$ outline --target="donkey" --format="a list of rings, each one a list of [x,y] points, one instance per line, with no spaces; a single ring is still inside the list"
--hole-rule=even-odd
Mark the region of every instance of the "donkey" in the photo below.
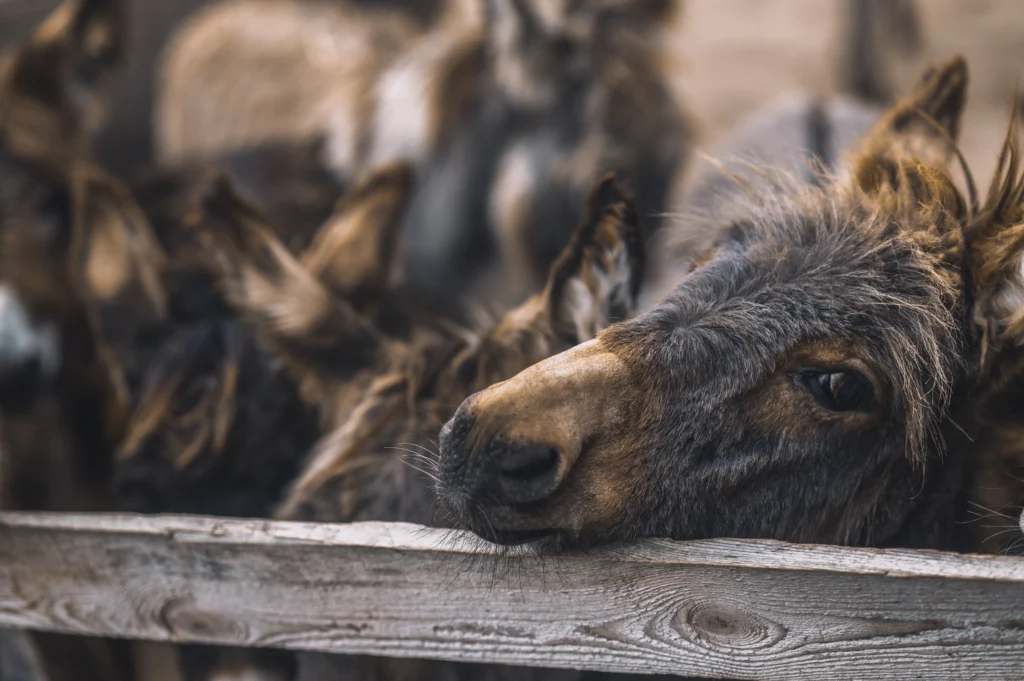
[[[160,296],[154,281],[169,252],[185,252],[190,233],[181,224],[200,183],[192,166],[167,169],[127,186],[107,175],[91,161],[90,139],[102,121],[110,84],[125,60],[128,30],[123,0],[68,0],[22,46],[4,59],[0,72],[0,219],[0,266],[4,275],[0,285],[0,407],[3,411],[3,455],[0,459],[0,497],[15,507],[75,510],[109,507],[113,502],[108,493],[115,443],[121,439],[130,401],[126,387],[112,380],[107,364],[113,350],[98,342],[97,325],[133,319],[104,314],[110,294],[76,270],[91,246],[78,238],[80,223],[109,218],[125,227],[100,238],[95,270],[104,270],[111,282],[132,280],[153,298]],[[309,243],[313,232],[307,224],[329,215],[342,189],[319,178],[295,174],[283,183],[280,174],[302,164],[301,154],[316,153],[312,146],[279,151],[267,147],[220,160],[220,165],[244,182],[243,187],[287,227],[278,233],[295,249]],[[117,262],[113,241],[126,237],[131,257]],[[202,281],[200,268],[192,267],[192,281]],[[193,303],[210,303],[211,296],[196,295]],[[401,170],[399,180],[408,185],[408,171]],[[98,208],[99,219],[82,214]],[[120,330],[124,344],[135,343]]]
[[[60,7],[23,47],[5,59],[0,74],[0,235],[2,272],[0,366],[3,450],[0,459],[0,500],[7,507],[56,510],[109,510],[116,505],[133,510],[267,515],[317,434],[316,413],[304,407],[295,384],[262,353],[215,290],[193,232],[184,225],[208,179],[196,179],[194,166],[165,170],[128,186],[92,162],[88,139],[102,119],[106,89],[123,58],[127,36],[121,0],[71,0]],[[337,206],[309,257],[324,259],[341,249],[360,263],[341,272],[325,271],[325,278],[388,328],[395,328],[393,306],[385,305],[377,292],[392,287],[401,214],[414,184],[408,165],[398,164],[369,173]],[[278,229],[278,236],[295,248],[310,244],[313,231],[306,226],[332,200],[333,190],[315,178],[294,176],[268,197],[259,188],[283,169],[252,163],[258,150],[224,160],[228,170],[247,179],[246,189],[300,230]],[[39,636],[54,659],[67,647],[52,637]],[[114,662],[96,657],[96,667],[113,669]],[[283,158],[292,160],[301,149],[289,148]],[[109,492],[116,470],[117,499]]]
[[[1024,384],[1024,354],[1021,350],[1024,313],[1024,173],[1021,169],[1018,139],[1018,114],[1015,110],[983,210],[966,233],[974,302],[973,320],[981,336],[980,379],[969,413],[970,422],[977,425],[974,449],[977,453],[977,471],[971,495],[971,526],[981,547],[987,552],[1024,553],[1024,516],[1024,449],[1021,445]]]
[[[509,275],[522,270],[529,274],[479,297],[520,299],[518,289],[534,290],[579,219],[589,186],[608,169],[630,176],[641,190],[640,213],[645,227],[664,209],[669,189],[690,145],[690,124],[671,95],[658,49],[658,29],[671,21],[677,3],[664,0],[606,0],[574,4],[559,0],[489,0],[478,7],[453,1],[429,30],[413,27],[391,13],[369,14],[344,5],[234,0],[213,7],[185,26],[167,54],[157,126],[163,158],[199,157],[272,139],[300,140],[323,134],[328,139],[325,163],[343,180],[359,168],[401,157],[423,167],[423,180],[406,221],[409,282],[445,307],[455,307],[498,257]]]
[[[302,385],[304,400],[319,407],[332,431],[312,458],[303,479],[339,456],[337,441],[353,423],[361,431],[372,425],[411,421],[424,434],[444,421],[435,414],[419,422],[422,415],[453,408],[462,397],[580,340],[591,337],[610,320],[631,315],[643,265],[643,250],[632,202],[609,177],[594,190],[588,216],[553,269],[545,289],[508,314],[487,332],[479,335],[450,324],[418,329],[403,341],[389,338],[345,300],[334,294],[314,269],[295,260],[254,213],[226,188],[207,199],[207,218],[195,223],[210,251],[218,255],[220,286],[229,301]],[[395,408],[411,410],[404,419],[395,419]],[[304,489],[313,483],[300,481],[296,489]],[[357,410],[351,409],[353,395],[357,396]]]
[[[68,491],[71,479],[86,478],[98,497],[109,487],[115,448],[121,443],[121,464],[138,448],[155,446],[147,438],[158,427],[160,410],[181,407],[166,401],[173,389],[192,389],[191,408],[233,407],[238,362],[251,357],[236,319],[217,294],[193,231],[184,225],[196,211],[198,199],[214,179],[196,164],[163,168],[125,184],[93,163],[89,139],[102,120],[110,83],[125,59],[128,31],[123,0],[70,0],[55,11],[25,45],[5,59],[0,76],[0,170],[4,179],[0,202],[0,263],[4,279],[0,284],[0,407],[4,412],[2,484],[9,489],[7,502],[20,508],[91,509]],[[345,265],[344,272],[325,271],[324,278],[390,332],[403,333],[396,306],[383,301],[398,274],[398,227],[415,184],[412,169],[402,162],[372,170],[347,189],[320,175],[303,174],[322,142],[301,146],[265,146],[211,162],[239,180],[246,196],[274,217],[277,237],[298,253],[319,239],[306,256]],[[181,448],[178,466],[197,455],[197,442],[224,438],[231,418],[192,423],[194,439],[175,429],[173,438]],[[134,510],[171,510],[155,494],[144,504],[121,497]],[[285,404],[284,373],[277,370],[266,392]],[[185,380],[190,371],[205,375],[203,379]],[[295,414],[284,419],[299,424],[303,419]],[[259,413],[274,412],[266,402]]]
[[[68,266],[72,216],[68,167],[79,158],[88,158],[88,142],[103,120],[105,96],[112,78],[125,60],[125,11],[121,3],[98,0],[75,0],[59,7],[20,48],[5,56],[0,69],[0,270],[3,280],[0,284],[0,407],[3,411],[1,496],[6,505],[26,509],[87,510],[105,507],[111,502],[103,489],[111,468],[108,443],[116,433],[120,415],[115,413],[93,345],[84,307],[71,279]]]
[[[118,451],[116,483],[121,503],[131,510],[150,512],[181,512],[268,517],[321,431],[320,419],[302,397],[313,388],[293,381],[263,349],[251,329],[228,307],[209,275],[209,258],[199,253],[188,259],[180,251],[161,272],[173,317],[171,323],[146,321],[162,319],[157,310],[138,298],[127,311],[111,297],[98,307],[110,324],[100,324],[99,334],[124,364],[138,364],[138,377],[131,381],[132,411]],[[414,185],[410,166],[396,163],[370,173],[353,187],[299,257],[326,288],[372,320],[391,338],[406,338],[430,328],[427,322],[419,326],[412,302],[397,293],[399,231],[404,208]],[[153,223],[171,231],[160,240],[171,244],[173,235],[199,251],[196,221],[215,221],[224,209],[263,220],[224,175],[216,174],[200,184],[189,212],[178,221]],[[127,334],[114,327],[115,320],[127,316],[136,328]],[[139,291],[144,282],[131,276],[125,280],[125,291]],[[306,299],[290,310],[276,309],[280,315],[302,315]],[[141,273],[152,264],[140,260],[132,270]],[[108,216],[106,225],[119,224]]]
[[[226,219],[229,197],[214,212],[226,218],[199,222],[211,247],[221,254],[223,288],[237,310],[260,330],[301,382],[318,383],[331,411],[334,393],[350,394],[354,380],[364,395],[358,407],[322,440],[276,516],[281,519],[344,522],[364,520],[405,521],[451,528],[450,519],[438,510],[433,492],[432,435],[460,401],[474,391],[504,379],[538,360],[593,337],[610,322],[632,316],[643,275],[644,247],[633,198],[609,177],[592,190],[587,215],[551,270],[545,287],[482,334],[464,332],[390,345],[375,337],[340,299],[327,302],[329,292],[303,270],[249,213],[238,209],[233,220]],[[439,678],[492,678],[577,678],[573,673],[503,670],[475,665],[305,656],[301,678]],[[345,358],[364,356],[361,365],[382,367],[375,375],[355,379]],[[287,306],[311,310],[286,321],[276,312]]]
[[[682,539],[729,536],[869,546],[971,548],[957,520],[964,517],[971,445],[957,424],[978,375],[979,342],[972,315],[986,313],[972,302],[964,243],[965,227],[977,209],[956,187],[948,170],[966,94],[967,67],[959,57],[930,72],[922,86],[884,116],[861,146],[849,179],[756,197],[738,221],[723,221],[715,243],[660,306],[609,328],[592,341],[543,362],[466,400],[441,432],[440,497],[460,523],[488,540],[508,544],[531,543],[548,550],[650,536]],[[529,475],[509,475],[510,461]]]
[[[130,406],[123,436],[117,447],[115,486],[122,508],[144,512],[179,512],[268,518],[323,429],[318,413],[302,399],[309,387],[294,380],[261,346],[251,328],[228,306],[213,283],[195,222],[216,219],[225,197],[235,214],[260,216],[221,173],[198,182],[191,202],[171,200],[159,192],[137,196],[158,199],[153,212],[140,209],[131,193],[111,191],[110,178],[93,180],[76,199],[83,217],[76,231],[84,245],[140,241],[131,234],[151,228],[155,249],[120,253],[105,249],[106,267],[123,273],[112,287],[90,280],[88,258],[80,265],[80,289],[91,293],[95,334],[109,355],[110,373]],[[408,337],[417,317],[407,296],[393,301],[402,213],[415,182],[408,164],[391,164],[357,181],[300,257],[330,291],[376,322],[385,334]],[[257,662],[269,678],[290,678],[293,672],[290,655],[273,651],[237,651],[189,646],[181,649],[181,669],[187,680],[211,679]],[[285,317],[305,314],[302,300],[292,309],[275,309]],[[156,296],[138,295],[150,286],[159,290]],[[415,332],[426,333],[427,324]]]

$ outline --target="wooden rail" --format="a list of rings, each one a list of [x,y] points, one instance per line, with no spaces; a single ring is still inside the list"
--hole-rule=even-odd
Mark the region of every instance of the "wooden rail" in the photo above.
[[[0,627],[178,642],[199,642],[552,667],[786,681],[808,679],[1024,679],[1024,559],[790,545],[775,542],[718,540],[684,543],[655,540],[556,559],[525,555],[512,558],[467,536],[400,524],[323,525],[171,516],[0,514]]]

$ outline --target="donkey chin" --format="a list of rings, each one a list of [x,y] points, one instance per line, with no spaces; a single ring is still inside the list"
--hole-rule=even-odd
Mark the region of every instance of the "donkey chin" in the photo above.
[[[516,439],[493,438],[484,447],[474,447],[467,437],[476,419],[465,406],[441,431],[440,446],[449,456],[443,457],[436,490],[439,499],[457,526],[470,530],[486,541],[505,546],[527,545],[541,553],[560,552],[569,548],[579,548],[588,543],[582,532],[587,520],[572,503],[566,503],[567,497],[574,497],[568,472],[570,456],[559,446],[548,443],[529,443]]]
[[[60,364],[60,342],[58,330],[52,324],[35,324],[16,294],[9,286],[0,283],[0,410],[10,413],[18,413],[30,409],[41,395],[45,394],[56,379]]]

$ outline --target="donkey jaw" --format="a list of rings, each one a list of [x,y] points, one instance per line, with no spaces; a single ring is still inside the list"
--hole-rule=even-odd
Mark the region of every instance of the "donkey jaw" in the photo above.
[[[550,527],[539,518],[531,518],[530,508],[518,508],[512,505],[484,505],[442,481],[438,486],[436,492],[441,505],[449,515],[452,526],[470,531],[486,541],[497,545],[514,546],[534,543],[552,537],[558,533],[557,529]]]

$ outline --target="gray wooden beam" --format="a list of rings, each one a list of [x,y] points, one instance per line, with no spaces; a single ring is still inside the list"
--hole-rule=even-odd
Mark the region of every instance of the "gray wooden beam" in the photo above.
[[[816,679],[1021,679],[1024,675],[1024,559],[790,545],[775,542],[721,540],[683,543],[657,540],[558,558],[524,555],[513,558],[468,536],[400,524],[323,525],[205,518],[0,513],[0,626],[151,640],[253,645],[334,652],[629,672],[672,673],[766,681]]]

